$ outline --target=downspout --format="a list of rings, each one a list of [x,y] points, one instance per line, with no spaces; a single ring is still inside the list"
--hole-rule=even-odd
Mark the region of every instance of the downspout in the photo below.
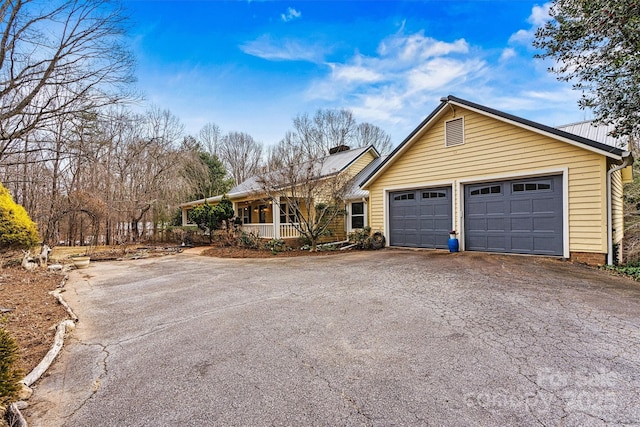
[[[613,252],[612,219],[612,185],[611,181],[612,174],[632,164],[633,158],[630,152],[626,151],[623,154],[623,163],[607,171],[606,185],[607,195],[607,246],[607,265],[613,265]]]

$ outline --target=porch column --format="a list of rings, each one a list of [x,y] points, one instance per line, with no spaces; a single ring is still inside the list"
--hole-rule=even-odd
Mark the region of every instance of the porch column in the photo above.
[[[184,208],[182,208],[182,226],[186,226],[188,223],[188,217],[187,213],[188,211],[186,207]]]
[[[276,196],[272,202],[272,210],[274,233],[274,239],[280,239],[280,197]]]

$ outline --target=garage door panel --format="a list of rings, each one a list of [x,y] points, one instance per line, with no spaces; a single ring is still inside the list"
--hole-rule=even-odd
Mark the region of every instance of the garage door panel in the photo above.
[[[532,213],[553,213],[556,207],[556,201],[551,198],[546,198],[544,199],[532,200]]]
[[[542,237],[544,236],[538,237],[534,236],[533,240],[534,244],[534,248],[537,253],[544,254],[554,255],[555,253],[554,247],[555,243],[553,238],[547,237]]]
[[[449,218],[436,218],[433,222],[433,227],[437,232],[444,231],[443,238],[447,239],[448,241],[448,236],[451,226],[451,219]]]
[[[533,247],[534,239],[529,235],[525,236],[511,236],[511,251],[524,252],[529,251]]]
[[[522,231],[531,232],[534,228],[533,223],[533,219],[529,217],[523,217],[519,218],[511,218],[511,226],[510,231]]]
[[[437,205],[432,208],[433,215],[441,217],[446,219],[449,220],[451,216],[451,205],[449,200],[446,204]]]
[[[505,231],[505,221],[503,217],[495,218],[488,217],[486,221],[486,227],[487,231]]]
[[[556,224],[556,218],[551,216],[547,217],[541,217],[533,218],[533,230],[545,232],[554,232]]]
[[[421,217],[427,216],[431,216],[435,215],[435,211],[434,206],[421,205],[419,209]]]
[[[465,249],[475,250],[552,255],[563,255],[563,214],[562,175],[548,177],[523,179],[466,186],[464,194],[465,216]]]
[[[390,193],[389,200],[390,210],[390,246],[402,246],[432,248],[447,248],[448,235],[452,222],[451,187],[425,189]],[[402,209],[398,209],[401,205]]]
[[[485,215],[487,213],[486,206],[486,202],[480,201],[469,201],[466,207],[467,216],[470,217]]]
[[[471,230],[486,230],[487,228],[487,219],[485,218],[472,218],[474,219],[469,219],[465,222],[467,231],[466,234],[469,238],[472,236]]]
[[[504,214],[505,212],[505,203],[501,201],[490,201],[485,204],[486,208],[485,207],[484,212],[487,214]]]
[[[504,233],[499,235],[488,235],[486,240],[487,242],[487,246],[490,251],[498,251],[502,252],[506,249]]]
[[[510,209],[511,214],[518,213],[531,213],[532,211],[532,205],[531,200],[515,200],[510,202]]]

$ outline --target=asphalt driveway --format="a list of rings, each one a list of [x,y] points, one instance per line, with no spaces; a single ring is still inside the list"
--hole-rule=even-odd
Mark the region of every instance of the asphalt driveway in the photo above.
[[[419,425],[640,425],[640,284],[585,267],[551,259],[433,251],[385,250],[319,257],[240,260],[210,258],[186,254],[134,262],[100,263],[74,273],[65,296],[81,319],[57,363],[37,387],[26,414],[31,426],[106,426]]]

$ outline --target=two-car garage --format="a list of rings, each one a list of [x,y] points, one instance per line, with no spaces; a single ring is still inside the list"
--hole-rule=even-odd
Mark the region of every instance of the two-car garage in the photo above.
[[[624,257],[624,183],[632,181],[633,154],[627,149],[628,141],[610,136],[611,129],[586,122],[555,128],[449,95],[360,183],[361,188],[369,192],[369,226],[384,233],[389,246],[446,249],[450,231],[455,228],[461,251],[474,251],[555,256],[596,265],[613,262]]]
[[[465,250],[563,256],[563,194],[562,175],[476,183],[461,186],[463,197],[462,221],[464,225],[461,236]],[[450,230],[453,226],[453,209],[452,186],[389,192],[389,245],[394,246],[446,249]]]

